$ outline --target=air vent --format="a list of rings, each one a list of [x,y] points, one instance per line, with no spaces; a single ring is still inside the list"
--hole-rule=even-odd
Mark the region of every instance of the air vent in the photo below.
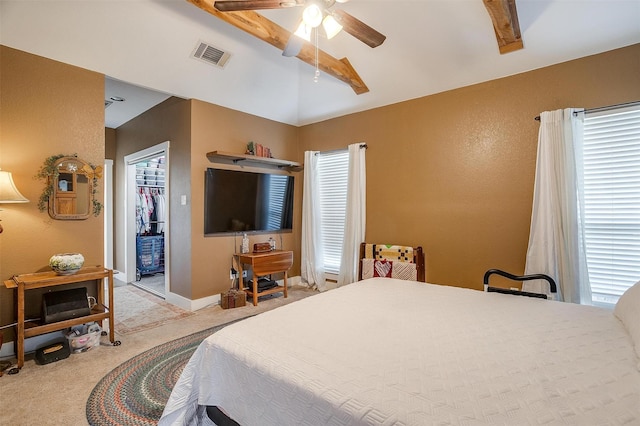
[[[231,55],[231,54],[204,42],[200,41],[196,47],[193,53],[194,58],[222,68],[224,67]]]
[[[105,109],[110,106],[113,102],[114,101],[106,100],[105,99],[104,104]]]

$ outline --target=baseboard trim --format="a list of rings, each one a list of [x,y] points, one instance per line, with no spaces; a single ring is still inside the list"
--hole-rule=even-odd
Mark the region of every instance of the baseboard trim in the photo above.
[[[15,355],[14,342],[12,341],[4,343],[3,343],[0,349],[0,359],[15,358]]]
[[[191,311],[195,311],[203,308],[213,304],[218,304],[220,301],[220,294],[205,297],[200,299],[192,300],[186,298],[180,295],[170,292],[165,296],[165,301],[186,310]]]
[[[220,294],[217,294],[194,300],[189,299],[174,293],[169,292],[165,297],[165,301],[188,311],[195,311],[211,305],[220,304]],[[287,282],[287,286],[290,288],[295,285],[300,285],[302,281],[300,276],[295,276],[293,277],[288,277]],[[277,281],[279,285],[283,285],[283,279]]]
[[[66,339],[65,334],[65,330],[60,330],[49,333],[35,336],[25,339],[24,344],[24,352],[27,354],[34,352],[39,348],[58,341]],[[0,351],[0,359],[16,359],[14,341],[10,341],[2,344]]]
[[[302,281],[301,276],[294,276],[292,277],[288,277],[288,287],[297,286],[301,285]]]

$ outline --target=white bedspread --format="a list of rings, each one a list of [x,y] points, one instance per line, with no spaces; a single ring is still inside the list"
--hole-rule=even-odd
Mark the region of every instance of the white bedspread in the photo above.
[[[243,426],[263,425],[544,425],[548,424],[601,425],[640,425],[640,372],[629,336],[610,310],[565,303],[390,279],[373,278],[298,301],[229,326],[205,340],[190,359],[165,409],[160,424],[197,424],[204,419],[202,405],[217,405]]]

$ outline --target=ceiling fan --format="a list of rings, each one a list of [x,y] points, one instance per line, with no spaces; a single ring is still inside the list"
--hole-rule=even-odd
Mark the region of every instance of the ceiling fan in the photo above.
[[[304,41],[310,41],[312,29],[322,27],[328,39],[332,38],[342,30],[371,47],[374,48],[382,44],[387,37],[341,9],[332,9],[336,2],[344,3],[349,0],[218,0],[213,3],[215,8],[222,12],[253,10],[275,9],[304,6],[301,21],[293,36],[288,40],[287,45],[283,52],[283,56],[295,56],[299,53]]]
[[[215,0],[185,0],[208,13],[253,36],[281,50],[285,50],[287,41],[298,37],[291,37],[292,33],[254,10],[243,10],[223,12],[214,6]],[[368,93],[369,89],[347,58],[338,59],[320,49],[311,43],[303,42],[299,53],[294,56],[308,64],[316,67],[316,76],[319,69],[350,86],[357,95]]]

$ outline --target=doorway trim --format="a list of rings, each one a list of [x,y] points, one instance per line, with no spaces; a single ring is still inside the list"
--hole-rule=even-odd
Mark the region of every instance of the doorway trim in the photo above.
[[[104,241],[104,266],[109,269],[113,269],[113,252],[114,254],[113,244],[114,240],[113,235],[114,231],[113,210],[113,160],[109,159],[105,159],[103,178],[104,176],[104,230],[105,234]]]
[[[136,200],[136,164],[142,161],[159,156],[165,156],[165,196],[166,200],[170,200],[170,163],[169,152],[170,142],[167,141],[128,155],[124,157],[125,173],[125,189],[124,216],[124,236],[125,242],[124,246],[126,271],[125,270],[126,283],[134,282],[136,278],[136,223],[135,216]],[[164,270],[165,284],[165,299],[170,291],[170,210],[168,202],[165,214],[164,238],[165,244],[164,254],[165,260]]]

